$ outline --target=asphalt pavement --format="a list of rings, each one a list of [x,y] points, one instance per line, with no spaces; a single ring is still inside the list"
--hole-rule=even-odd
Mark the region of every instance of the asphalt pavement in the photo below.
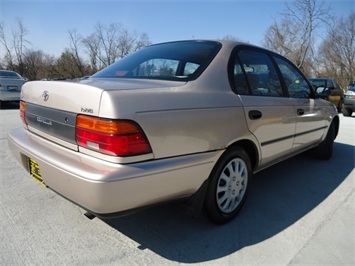
[[[191,217],[180,211],[179,206],[171,205],[151,209],[125,217],[106,220],[96,218],[91,221],[84,216],[85,211],[33,181],[10,154],[7,143],[7,132],[21,125],[17,106],[10,106],[0,112],[0,265],[179,265],[350,265],[355,265],[355,173],[354,169],[355,155],[355,117],[341,117],[340,133],[335,142],[333,157],[328,161],[313,159],[306,154],[302,154],[265,170],[255,175],[247,202],[238,217],[230,223],[222,226],[215,226],[202,217],[198,218]]]

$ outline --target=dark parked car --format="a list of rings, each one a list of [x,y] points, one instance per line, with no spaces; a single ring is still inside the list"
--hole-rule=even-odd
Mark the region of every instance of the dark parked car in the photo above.
[[[344,103],[343,107],[342,112],[344,116],[351,116],[352,114],[355,110],[355,86],[348,89],[344,96]]]
[[[314,88],[317,96],[333,103],[337,108],[339,112],[341,112],[344,98],[344,92],[337,82],[336,81],[332,79],[322,78],[311,78],[309,80]]]
[[[113,216],[167,201],[186,200],[197,213],[205,213],[216,224],[226,223],[235,217],[245,202],[251,183],[252,174],[285,159],[311,149],[316,157],[326,159],[331,158],[333,143],[339,129],[339,117],[334,105],[317,97],[309,81],[289,60],[273,52],[247,44],[229,41],[200,41],[195,40],[158,44],[141,49],[95,74],[88,79],[78,82],[38,81],[26,83],[23,88],[20,109],[23,126],[12,131],[8,137],[10,148],[18,161],[36,181],[51,189],[97,216]]]
[[[355,81],[353,81],[349,82],[348,90],[349,89],[353,87],[355,87]]]

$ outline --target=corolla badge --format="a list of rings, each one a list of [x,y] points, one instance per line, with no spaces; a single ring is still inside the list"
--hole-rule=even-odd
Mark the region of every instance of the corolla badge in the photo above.
[[[49,98],[49,92],[47,91],[45,91],[42,93],[42,97],[44,101],[47,101]]]
[[[49,126],[52,126],[52,121],[49,120],[45,118],[41,117],[38,116],[36,120],[41,123],[45,124]]]

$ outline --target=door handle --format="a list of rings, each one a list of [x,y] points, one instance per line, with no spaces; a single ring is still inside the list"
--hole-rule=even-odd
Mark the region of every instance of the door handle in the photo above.
[[[305,113],[303,109],[297,109],[297,114],[300,115],[304,115],[304,113]]]
[[[261,118],[262,117],[262,113],[260,111],[256,110],[250,110],[248,114],[250,119],[252,120],[256,120]]]

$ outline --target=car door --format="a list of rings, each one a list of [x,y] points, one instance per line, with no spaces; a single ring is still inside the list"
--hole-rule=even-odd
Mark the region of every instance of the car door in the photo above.
[[[325,125],[324,112],[319,103],[322,99],[315,99],[313,89],[302,74],[293,64],[281,57],[274,56],[275,61],[283,77],[284,82],[291,104],[293,105],[296,112],[296,125],[295,136],[293,146],[293,151],[295,152],[306,148],[313,143],[318,141],[324,135]]]
[[[230,68],[232,73],[233,81],[232,81],[234,90],[239,96],[242,102],[249,131],[257,138],[261,152],[260,157],[260,168],[264,167],[290,153],[291,153],[294,140],[294,136],[296,128],[296,115],[292,100],[285,96],[279,77],[270,56],[262,50],[253,49],[244,47],[234,52],[231,58]]]
[[[330,84],[329,87],[330,91],[329,100],[331,102],[337,107],[339,111],[341,111],[342,103],[344,95],[343,91],[337,83],[333,80],[329,80]]]

